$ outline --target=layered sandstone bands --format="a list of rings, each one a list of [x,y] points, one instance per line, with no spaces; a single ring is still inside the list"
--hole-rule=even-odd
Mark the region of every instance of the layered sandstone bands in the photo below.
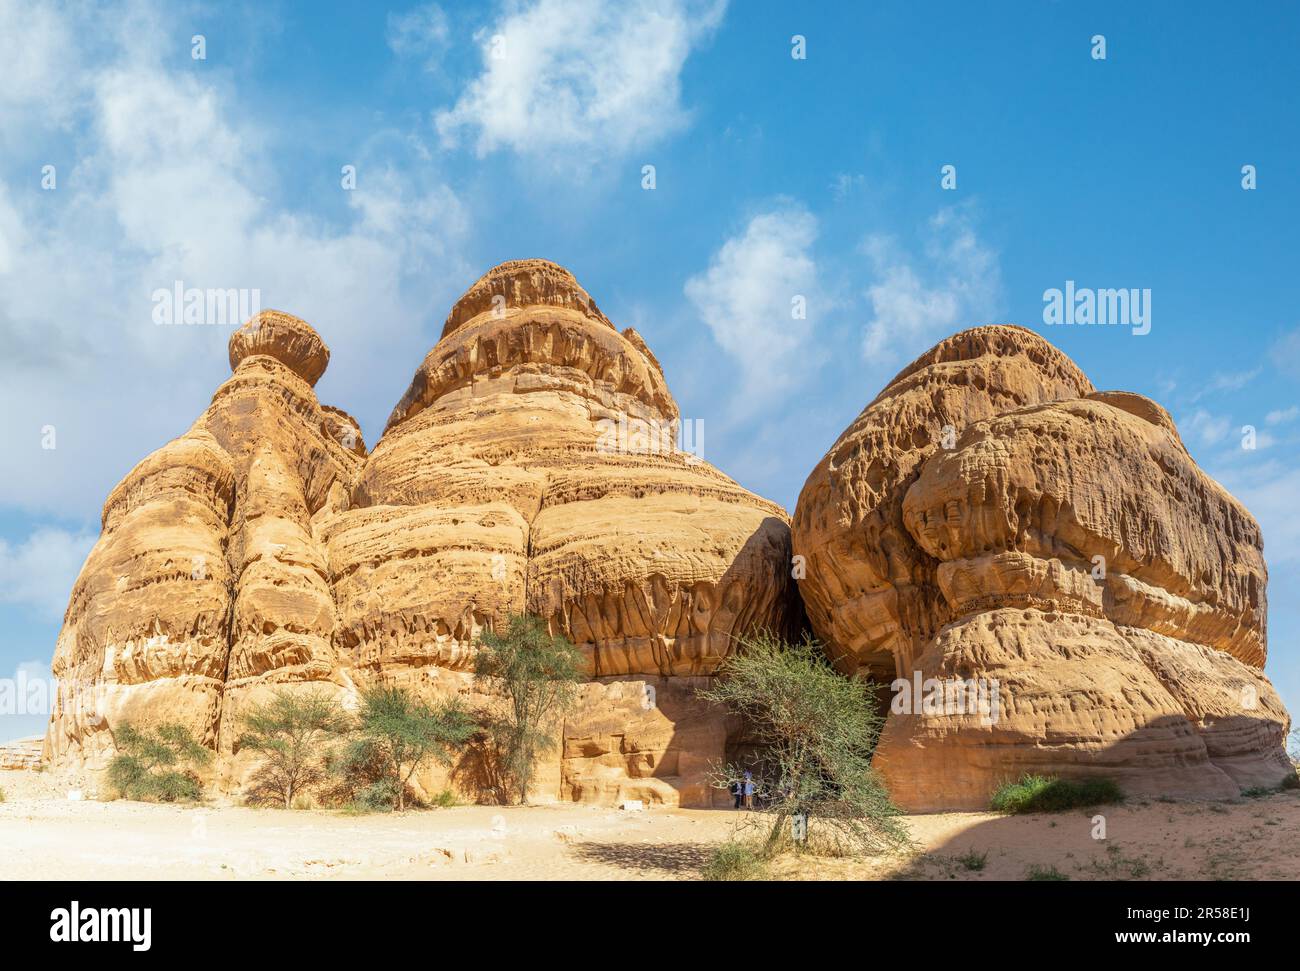
[[[635,330],[618,331],[565,269],[532,259],[495,267],[459,299],[371,452],[352,417],[315,397],[330,352],[308,324],[278,310],[261,312],[230,339],[232,373],[188,432],[137,464],[106,500],[102,533],[73,589],[53,667],[64,688],[44,742],[48,758],[100,767],[112,752],[115,726],[179,720],[218,752],[216,780],[234,793],[253,761],[238,746],[240,712],[277,688],[332,691],[348,705],[365,684],[388,683],[484,705],[471,676],[479,637],[511,613],[530,612],[581,647],[590,679],[539,779],[538,796],[604,802],[632,799],[709,806],[708,766],[742,743],[743,726],[695,697],[745,632],[764,627],[792,634],[806,616],[842,671],[887,684],[897,677],[998,683],[998,711],[890,712],[875,758],[897,799],[908,809],[983,808],[994,785],[1023,772],[1114,776],[1128,792],[1220,799],[1276,782],[1289,770],[1280,744],[1290,720],[1261,670],[1266,656],[1266,576],[1259,525],[1189,457],[1167,412],[1141,395],[1097,391],[1074,363],[1030,330],[1004,326],[974,328],[945,340],[911,364],[861,413],[808,478],[793,518],[674,444],[678,411],[658,362]],[[484,796],[472,763],[423,781]]]
[[[1165,410],[1139,395],[1096,392],[1069,360],[1029,330],[986,326],[945,340],[900,374],[847,430],[808,480],[794,515],[794,549],[808,560],[801,586],[811,621],[843,668],[889,682],[895,677],[998,682],[1000,713],[892,711],[875,757],[900,803],[914,809],[981,808],[996,784],[1025,772],[1113,776],[1130,792],[1223,798],[1255,785],[1276,785],[1289,770],[1281,745],[1290,720],[1261,671],[1265,657],[1266,577],[1259,527],[1241,505],[1194,465]]]
[[[187,433],[139,463],[110,494],[103,511],[103,531],[75,585],[52,665],[62,691],[47,734],[47,751],[54,760],[80,759],[97,765],[114,750],[112,729],[125,723],[181,722],[206,744],[230,754],[234,732],[223,720],[243,698],[271,684],[332,680],[341,684],[332,641],[335,608],[314,524],[343,504],[363,459],[330,435],[352,419],[319,406],[312,388],[328,360],[328,350],[306,323],[276,311],[266,311],[251,320],[230,338],[233,373]]]
[[[566,270],[535,259],[499,266],[472,287],[450,312],[442,339],[421,365],[370,455],[352,418],[317,401],[312,388],[328,362],[328,350],[307,324],[279,311],[264,311],[231,338],[232,374],[192,430],[133,469],[105,506],[104,533],[77,582],[54,665],[73,693],[52,719],[47,745],[53,758],[101,761],[112,749],[112,727],[127,721],[181,720],[221,753],[220,774],[233,787],[248,767],[236,743],[241,706],[280,685],[329,688],[350,704],[359,685],[381,681],[478,702],[471,677],[477,637],[515,612],[536,613],[584,650],[592,679],[553,765],[543,771],[544,795],[605,801],[629,798],[708,805],[707,764],[722,757],[735,725],[693,696],[747,629],[789,627],[798,612],[785,513],[676,446],[668,431],[679,415],[659,365],[635,331],[618,332]],[[452,779],[472,790],[469,770]]]

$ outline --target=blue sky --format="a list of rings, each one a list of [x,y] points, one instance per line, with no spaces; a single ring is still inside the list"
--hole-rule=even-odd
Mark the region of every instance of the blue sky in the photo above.
[[[792,508],[804,479],[838,434],[904,363],[950,332],[984,322],[1015,322],[1040,330],[1080,364],[1098,387],[1141,391],[1170,408],[1193,455],[1262,521],[1270,570],[1270,674],[1292,710],[1300,710],[1300,524],[1292,506],[1300,492],[1300,314],[1294,296],[1300,143],[1296,120],[1296,4],[853,3],[543,0],[490,4],[121,4],[0,3],[0,403],[0,676],[46,673],[70,586],[97,532],[102,499],[137,460],[187,428],[227,374],[225,327],[155,327],[150,294],[170,286],[260,288],[263,302],[311,320],[334,351],[319,396],[357,416],[371,445],[458,294],[494,263],[539,255],[568,265],[618,326],[636,326],[659,357],[685,417],[705,422],[704,456],[750,488]],[[1152,328],[1044,326],[1043,291],[1069,280],[1085,287],[1150,288]],[[42,716],[0,715],[0,738],[40,732]],[[807,297],[807,320],[790,320],[790,293]],[[341,166],[356,165],[356,190],[340,187]],[[1259,187],[1243,191],[1241,167],[1255,165]],[[941,188],[941,166],[956,166],[957,189]],[[1257,428],[1257,448],[1242,449],[1242,425]],[[806,37],[806,59],[791,58],[793,35]],[[56,188],[41,188],[44,165],[55,166]],[[1106,36],[1106,59],[1092,57],[1095,34]],[[44,427],[55,427],[57,448],[41,448]],[[643,166],[655,165],[655,189],[643,189]],[[206,58],[192,57],[193,35],[204,36]]]

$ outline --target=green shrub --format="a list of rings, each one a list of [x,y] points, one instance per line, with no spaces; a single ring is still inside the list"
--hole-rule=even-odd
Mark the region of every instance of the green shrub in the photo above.
[[[245,796],[250,804],[292,807],[297,797],[323,782],[327,777],[323,753],[330,741],[350,728],[349,720],[336,700],[319,691],[303,693],[280,689],[265,704],[251,705],[240,719],[243,732],[239,740],[240,748],[259,753],[262,759],[250,780]]]
[[[122,725],[113,733],[120,753],[110,761],[107,773],[109,784],[118,797],[144,801],[170,802],[199,799],[201,792],[201,782],[192,767],[204,767],[212,761],[212,752],[193,739],[187,728],[168,722],[152,730],[140,730],[129,724]]]
[[[1115,781],[1105,778],[1071,780],[1027,774],[1018,781],[1005,783],[993,793],[990,807],[995,811],[1014,814],[1040,812],[1058,812],[1070,809],[1122,802],[1125,797]]]
[[[1054,866],[1044,867],[1037,865],[1033,865],[1029,869],[1025,878],[1030,881],[1068,881],[1069,877],[1059,872]]]
[[[543,619],[525,615],[510,615],[504,632],[485,631],[480,638],[480,649],[475,662],[476,683],[483,691],[500,699],[499,708],[481,711],[479,717],[493,769],[500,782],[496,787],[503,800],[513,798],[525,804],[539,757],[556,746],[560,717],[576,702],[578,684],[584,679],[582,653],[563,636],[550,634]]]
[[[450,789],[444,789],[430,800],[429,805],[433,807],[444,808],[448,808],[456,806],[458,802],[455,792]]]
[[[766,878],[766,866],[763,860],[753,847],[741,842],[728,842],[717,847],[701,871],[702,879],[708,881],[733,881],[760,880]]]
[[[179,771],[165,771],[147,774],[141,779],[137,789],[137,795],[133,798],[162,802],[195,801],[201,797],[201,786],[199,780],[192,774]]]
[[[958,862],[968,871],[981,871],[986,867],[988,855],[987,851],[980,853],[973,850],[971,850],[957,858]]]
[[[391,778],[384,777],[366,786],[359,791],[354,803],[368,812],[391,812],[396,808],[398,801],[399,784]]]
[[[451,763],[453,754],[473,736],[478,727],[455,699],[432,707],[402,687],[381,687],[362,692],[362,705],[355,732],[325,756],[324,769],[334,784],[319,794],[323,803],[344,809],[349,814],[403,810],[410,804],[419,804],[410,781],[416,770],[431,759],[444,764]],[[455,794],[447,790],[434,797],[430,804],[440,806],[455,805]]]
[[[714,684],[696,692],[701,699],[722,705],[741,717],[760,754],[756,763],[715,766],[713,786],[724,789],[751,772],[758,812],[752,819],[770,821],[764,851],[766,856],[786,846],[810,853],[818,846],[830,846],[837,855],[894,851],[911,842],[880,776],[871,767],[871,757],[882,723],[871,684],[841,676],[831,667],[820,645],[809,637],[796,644],[762,631],[741,640],[737,650],[723,661]],[[789,835],[791,816],[807,816],[809,840],[792,844]]]
[[[384,754],[379,746],[367,739],[352,737],[342,747],[327,754],[325,767],[335,783],[321,795],[326,804],[344,808],[353,813],[377,811],[365,800],[377,797],[373,794],[362,796],[383,780],[388,779],[388,769]],[[391,809],[391,805],[382,807],[383,811]]]
[[[404,811],[411,779],[419,767],[430,760],[450,765],[456,751],[465,746],[478,729],[472,718],[455,697],[432,706],[407,689],[396,686],[379,686],[361,691],[362,702],[357,721],[360,741],[366,748],[363,753],[372,766],[383,767],[383,777],[367,787],[363,801],[369,803],[377,797],[379,781],[385,781],[395,809]]]
[[[1247,798],[1259,798],[1298,788],[1300,788],[1300,776],[1295,773],[1290,773],[1281,779],[1276,786],[1256,786],[1241,790],[1241,796]]]

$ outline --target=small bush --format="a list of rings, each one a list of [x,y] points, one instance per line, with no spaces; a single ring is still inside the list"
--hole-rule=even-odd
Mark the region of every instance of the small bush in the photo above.
[[[1014,814],[1040,812],[1058,812],[1071,809],[1124,801],[1123,793],[1113,780],[1102,778],[1070,780],[1027,774],[1014,783],[1008,782],[998,787],[991,799],[991,808],[995,811]]]
[[[382,770],[382,776],[367,787],[367,799],[378,791],[379,782],[384,781],[396,811],[405,811],[411,778],[421,766],[432,760],[447,765],[453,764],[455,753],[466,745],[478,729],[470,715],[454,697],[431,706],[415,693],[401,686],[375,686],[361,692],[361,707],[357,718],[359,738],[347,747],[346,760],[355,762],[359,757],[368,769]]]
[[[743,720],[748,737],[764,754],[749,764],[713,765],[712,785],[725,791],[742,779],[753,784],[757,812],[744,824],[769,828],[764,852],[770,854],[787,847],[800,852],[817,852],[827,845],[835,855],[859,855],[904,850],[912,841],[871,758],[884,719],[877,709],[871,684],[835,672],[820,644],[809,637],[796,644],[768,631],[741,638],[740,648],[724,660],[712,685],[695,692],[700,699],[724,706]],[[790,845],[789,825],[795,815],[808,818],[810,836],[818,832],[817,840]]]
[[[177,724],[164,724],[153,730],[138,730],[128,723],[115,730],[115,740],[121,753],[111,760],[108,767],[108,781],[117,796],[140,801],[174,802],[184,800],[197,800],[201,794],[201,782],[190,766],[206,766],[212,760],[212,752],[198,743],[184,727]]]
[[[1241,790],[1241,796],[1252,799],[1265,797],[1275,793],[1279,790],[1274,787],[1256,786]]]
[[[1281,786],[1282,790],[1292,790],[1300,788],[1300,773],[1293,772],[1282,779]]]
[[[350,728],[349,720],[337,700],[319,691],[303,694],[279,688],[266,703],[249,706],[240,719],[243,732],[239,740],[239,747],[259,754],[260,761],[245,793],[246,800],[253,805],[270,805],[290,809],[303,796],[328,778],[325,765],[325,755],[331,742]]]
[[[386,813],[395,811],[396,785],[392,780],[385,778],[361,787],[351,798],[340,807],[347,815],[361,815],[375,813]]]
[[[456,806],[458,802],[456,795],[451,789],[444,789],[431,799],[429,803],[430,807],[447,808]]]
[[[971,850],[957,858],[958,862],[968,871],[982,871],[986,866],[988,855],[987,851],[981,853]]]
[[[393,811],[396,807],[399,784],[390,778],[383,778],[363,788],[358,796],[358,801],[371,811]]]
[[[321,795],[326,804],[349,809],[354,812],[375,811],[367,808],[362,796],[366,791],[388,777],[388,768],[383,751],[368,739],[352,738],[339,749],[328,753],[326,760],[327,770],[335,781],[333,786]]]
[[[766,875],[766,865],[760,856],[752,847],[740,842],[728,842],[717,847],[701,872],[702,879],[709,881],[743,881],[764,879]]]
[[[1030,867],[1025,878],[1030,881],[1068,881],[1069,877],[1059,872],[1054,866],[1044,867],[1036,865]]]

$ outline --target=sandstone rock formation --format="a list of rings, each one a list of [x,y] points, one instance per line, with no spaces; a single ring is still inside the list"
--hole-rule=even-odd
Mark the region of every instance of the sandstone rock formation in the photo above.
[[[618,331],[566,269],[531,259],[497,266],[462,296],[370,454],[350,416],[318,402],[312,389],[328,363],[328,350],[307,323],[277,311],[263,311],[230,338],[231,376],[190,431],[140,463],[108,497],[101,536],[75,585],[53,666],[65,688],[46,739],[52,759],[99,763],[114,750],[111,730],[124,722],[183,721],[220,754],[220,778],[234,790],[250,764],[237,745],[240,710],[277,686],[328,687],[349,703],[364,683],[402,683],[432,694],[474,695],[471,673],[478,635],[513,612],[536,613],[584,650],[592,679],[564,730],[563,747],[541,774],[541,796],[611,802],[629,798],[707,806],[707,762],[722,758],[735,724],[693,697],[747,628],[787,628],[799,613],[785,512],[674,445],[678,411],[658,363],[635,330]],[[472,791],[472,772],[451,779]]]
[[[1129,792],[1220,798],[1256,785],[1277,785],[1290,769],[1281,746],[1290,719],[1261,670],[1265,657],[1266,575],[1259,527],[1242,506],[1194,464],[1164,409],[1138,394],[1098,393],[1074,364],[1031,330],[995,325],[962,332],[938,344],[898,375],[843,434],[807,480],[792,523],[795,554],[806,559],[800,586],[811,623],[842,671],[900,684],[875,759],[900,804],[911,809],[984,808],[996,783],[1029,772],[1112,776]],[[999,689],[994,710],[955,695],[957,683],[980,687]]]
[[[0,770],[35,770],[41,766],[43,751],[43,736],[34,736],[0,744]]]

